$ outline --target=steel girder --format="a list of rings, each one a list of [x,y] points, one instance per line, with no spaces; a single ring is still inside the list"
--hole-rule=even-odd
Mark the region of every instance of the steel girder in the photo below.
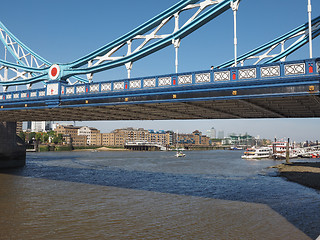
[[[24,84],[30,87],[33,84],[40,81],[46,82],[52,80],[63,80],[67,81],[71,77],[75,77],[76,81],[87,82],[91,81],[94,73],[125,65],[129,71],[134,62],[167,46],[173,44],[176,48],[179,47],[180,40],[203,25],[229,9],[235,0],[182,0],[165,11],[140,26],[108,44],[85,56],[70,63],[62,64],[52,64],[31,50],[6,29],[4,25],[0,22],[0,38],[4,46],[5,52],[5,59],[0,61],[0,85],[5,86],[4,91],[9,86],[20,85]],[[258,58],[256,64],[266,60],[265,63],[267,63],[283,60],[290,54],[302,46],[307,43],[308,24],[304,24],[288,33],[241,56],[237,59],[242,63],[246,60],[254,58]],[[312,21],[312,34],[313,38],[317,37],[320,33],[320,16]],[[166,34],[157,34],[170,20],[174,20],[174,29],[170,32]],[[196,9],[196,11],[188,20],[183,23],[179,20],[179,15],[183,12]],[[299,39],[286,49],[284,49],[284,43],[289,40],[295,38]],[[123,47],[127,47],[127,54],[123,56],[114,56]],[[281,52],[277,54],[269,54],[279,45],[283,46]],[[132,49],[132,42],[137,40],[142,40],[142,42],[136,49]],[[217,66],[221,68],[232,66],[233,60]],[[7,60],[7,51],[13,57],[11,61]],[[80,78],[78,75],[87,75],[87,79]]]
[[[67,80],[71,77],[76,77],[79,81],[86,82],[90,82],[94,73],[117,67],[125,64],[129,70],[133,62],[138,60],[163,48],[171,44],[178,45],[180,40],[220,14],[230,8],[230,3],[234,0],[182,0],[163,12],[140,26],[108,44],[85,56],[73,62],[64,64],[53,65],[49,62],[32,51],[7,30],[3,24],[0,25],[0,37],[5,49],[5,52],[9,51],[14,59],[10,62],[5,59],[0,61],[0,84],[7,87],[16,85],[31,84],[41,81],[60,80]],[[182,25],[179,20],[179,16],[182,12],[196,9],[196,12],[185,22]],[[172,18],[175,22],[172,32],[159,35],[158,33]],[[127,46],[127,54],[124,56],[114,56],[116,52],[124,46]],[[132,42],[142,38],[143,42],[136,49],[132,50]],[[87,74],[87,79],[80,78],[76,75],[83,75]],[[12,72],[12,77],[9,77],[8,71]],[[27,56],[31,59],[29,61],[25,60]],[[151,40],[156,42],[150,44]]]
[[[253,59],[257,59],[253,65],[265,63],[270,63],[280,61],[284,61],[292,53],[303,46],[308,43],[309,37],[308,22],[302,25],[279,37],[267,43],[244,54],[238,57],[237,60],[241,65],[244,65],[244,62]],[[317,38],[320,34],[320,16],[312,20],[312,38]],[[221,68],[230,67],[234,66],[234,59],[228,61],[217,66],[217,68]],[[282,46],[280,52],[272,54],[271,52],[277,48],[278,46]],[[290,40],[296,40],[292,44],[285,48],[285,43]]]
[[[218,0],[214,1],[210,0],[201,1],[197,4],[195,3],[200,1],[191,0],[187,1],[182,1],[172,7],[166,11],[160,14],[144,24],[103,47],[76,61],[65,65],[64,73],[66,77],[79,74],[90,74],[88,77],[90,81],[92,74],[102,71],[124,65],[129,69],[132,63],[165,47],[174,44],[176,48],[182,39],[194,31],[230,8],[230,4],[234,0]],[[179,23],[179,16],[182,12],[197,9],[196,13],[183,24]],[[171,33],[158,35],[158,33],[172,18],[175,21],[174,28]],[[124,46],[127,46],[127,54],[124,56],[113,56],[116,52]],[[140,39],[144,40],[136,49],[132,49],[132,42]],[[156,42],[149,43],[153,40]]]

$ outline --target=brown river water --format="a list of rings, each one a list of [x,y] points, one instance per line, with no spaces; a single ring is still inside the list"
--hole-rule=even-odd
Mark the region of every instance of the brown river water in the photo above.
[[[320,233],[320,192],[285,180],[277,176],[273,169],[267,167],[280,163],[272,160],[254,161],[245,161],[240,158],[242,151],[188,151],[185,158],[175,158],[173,152],[64,152],[32,153],[27,155],[27,166],[18,170],[1,170],[0,175],[0,239],[213,239],[316,239]]]

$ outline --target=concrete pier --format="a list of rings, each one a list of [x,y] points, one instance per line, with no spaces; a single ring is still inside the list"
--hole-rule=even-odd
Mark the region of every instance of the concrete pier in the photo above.
[[[16,135],[16,122],[0,122],[0,168],[5,168],[22,167],[25,165],[26,155],[26,150],[24,142]]]

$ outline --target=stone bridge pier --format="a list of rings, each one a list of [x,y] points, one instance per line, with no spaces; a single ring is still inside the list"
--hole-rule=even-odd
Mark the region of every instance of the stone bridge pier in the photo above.
[[[26,150],[24,142],[16,135],[16,122],[0,122],[0,168],[5,168],[22,167],[25,165],[26,157]]]

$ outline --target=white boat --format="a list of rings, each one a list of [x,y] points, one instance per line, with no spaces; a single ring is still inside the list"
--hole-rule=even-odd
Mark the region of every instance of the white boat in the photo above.
[[[243,159],[249,160],[253,160],[264,159],[271,158],[271,148],[267,147],[261,147],[259,148],[248,148],[247,151],[245,151],[243,156],[240,157]]]
[[[178,130],[177,133],[177,142],[176,151],[177,151],[175,155],[177,157],[185,157],[186,156],[182,151],[182,149],[179,149],[178,146],[179,139],[178,136]]]
[[[272,145],[272,155],[274,159],[286,159],[287,144],[289,143],[285,142],[274,142]],[[293,145],[289,144],[288,148],[289,154],[289,158],[297,158],[298,156],[298,151],[295,149],[294,149]]]
[[[320,151],[317,146],[315,147],[310,147],[298,148],[296,149],[298,157],[307,158],[319,158],[320,156]]]
[[[185,157],[185,154],[181,151],[177,151],[176,155],[174,156],[179,157]]]

